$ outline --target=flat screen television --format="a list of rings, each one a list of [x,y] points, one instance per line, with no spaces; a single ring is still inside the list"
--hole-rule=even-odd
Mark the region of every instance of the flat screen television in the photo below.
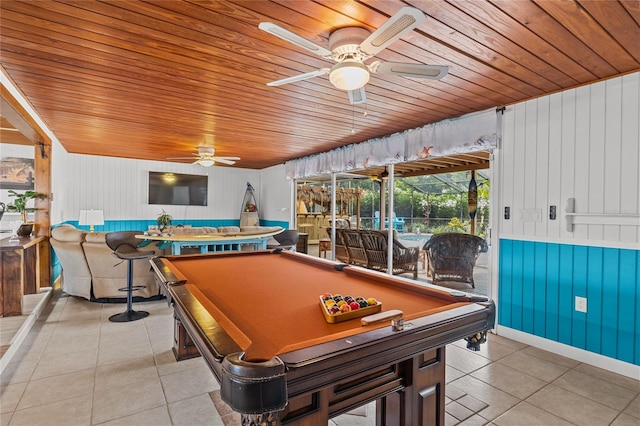
[[[204,175],[196,175],[165,172],[159,172],[149,171],[148,200],[148,204],[175,205],[186,205],[207,206],[208,182],[208,176]]]

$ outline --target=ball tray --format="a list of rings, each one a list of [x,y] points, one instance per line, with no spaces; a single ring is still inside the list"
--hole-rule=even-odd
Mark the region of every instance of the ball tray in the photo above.
[[[329,311],[322,298],[322,296],[319,297],[320,305],[321,309],[325,318],[326,322],[331,323],[337,323],[345,321],[352,319],[366,316],[381,312],[382,307],[382,303],[378,300],[376,304],[342,313],[337,313],[333,314]]]

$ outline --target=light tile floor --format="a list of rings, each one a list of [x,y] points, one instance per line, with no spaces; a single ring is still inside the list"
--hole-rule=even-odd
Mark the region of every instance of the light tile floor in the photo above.
[[[0,375],[0,425],[177,425],[236,425],[239,419],[219,400],[218,385],[201,358],[176,363],[171,350],[173,327],[172,311],[164,301],[137,304],[135,308],[149,311],[152,315],[141,321],[122,324],[109,323],[108,316],[124,310],[124,305],[97,304],[55,292],[53,299],[19,351]],[[640,382],[491,334],[480,352],[469,352],[462,341],[447,347],[446,425],[640,425]],[[375,403],[329,421],[334,426],[374,425]],[[0,346],[4,350],[20,325],[21,318],[0,318]],[[479,259],[476,270],[476,293],[488,295],[488,277],[485,262]],[[310,245],[309,254],[318,256],[318,245]],[[430,282],[422,269],[418,281]]]
[[[163,301],[136,304],[136,309],[150,311],[150,317],[131,323],[111,323],[106,318],[125,309],[122,304],[98,304],[55,292],[49,305],[28,336],[24,344],[0,377],[0,426],[31,425],[63,426],[71,425],[224,425],[223,420],[213,403],[218,385],[201,357],[176,363],[171,350],[173,327],[172,309]],[[491,334],[480,352],[468,351],[462,341],[447,347],[446,425],[640,425],[640,382]],[[331,420],[331,425],[374,425],[375,407],[371,404],[354,412]]]

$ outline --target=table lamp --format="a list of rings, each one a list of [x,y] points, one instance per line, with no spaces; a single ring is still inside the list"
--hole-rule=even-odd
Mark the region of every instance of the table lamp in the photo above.
[[[92,210],[80,210],[79,225],[90,225],[90,232],[94,232],[94,225],[104,225],[104,218],[102,210],[96,210],[90,209]]]

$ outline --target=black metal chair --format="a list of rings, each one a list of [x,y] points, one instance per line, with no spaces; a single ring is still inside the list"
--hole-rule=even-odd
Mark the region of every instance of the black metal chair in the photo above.
[[[271,249],[294,250],[296,247],[299,237],[299,231],[293,229],[291,230],[285,230],[273,236],[273,237],[278,243],[278,245],[268,245],[267,248]]]
[[[139,231],[123,231],[109,233],[105,237],[106,243],[113,251],[114,256],[127,262],[127,287],[120,288],[119,291],[127,292],[127,311],[113,315],[108,319],[113,322],[124,322],[135,321],[146,317],[150,314],[145,311],[134,311],[132,307],[133,296],[133,292],[147,286],[133,286],[133,264],[134,260],[143,259],[149,259],[155,255],[155,251],[142,251],[137,249],[143,241],[134,237],[143,233]]]

